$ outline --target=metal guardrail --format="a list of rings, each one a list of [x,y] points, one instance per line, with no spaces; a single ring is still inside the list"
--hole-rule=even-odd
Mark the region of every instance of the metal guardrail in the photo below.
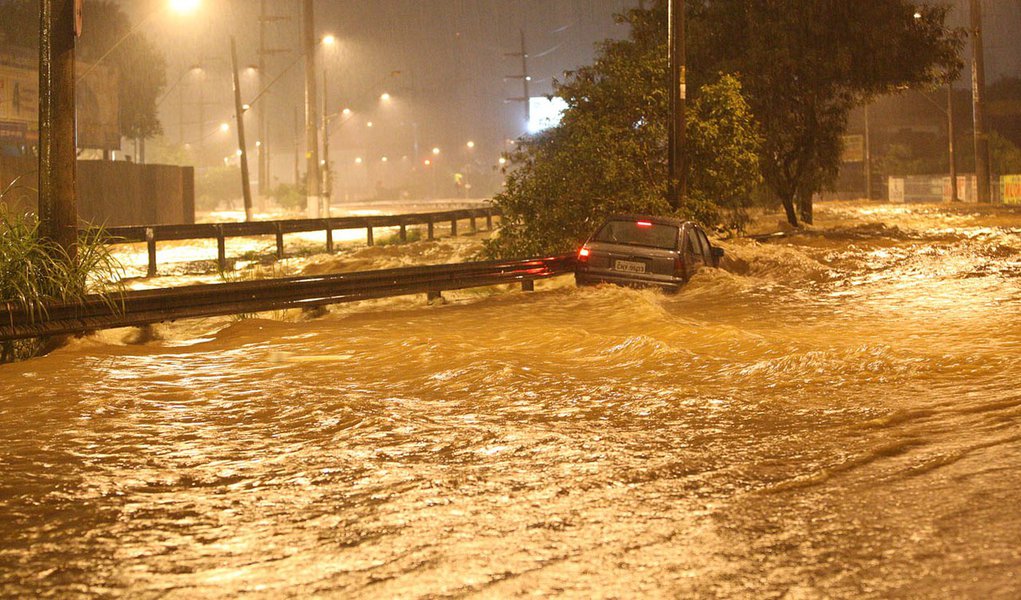
[[[575,260],[574,254],[544,258],[440,265],[339,274],[181,287],[129,292],[115,295],[112,299],[92,296],[80,303],[46,305],[31,313],[10,304],[0,305],[0,341],[80,333],[94,330],[145,325],[188,318],[207,317],[298,308],[308,308],[369,299],[425,293],[432,299],[444,291],[519,282],[526,291],[534,290],[534,281],[574,272]]]
[[[221,270],[227,270],[226,238],[271,235],[276,236],[276,258],[284,258],[284,234],[325,231],[327,252],[334,252],[333,231],[339,230],[366,229],[366,241],[369,246],[374,245],[374,229],[400,227],[399,238],[402,243],[407,241],[407,230],[408,226],[423,225],[427,226],[427,240],[435,239],[435,225],[449,222],[452,236],[458,236],[458,221],[468,220],[472,232],[477,231],[477,219],[485,219],[487,229],[492,229],[494,217],[501,216],[498,208],[483,208],[386,216],[309,219],[203,224],[112,227],[104,230],[111,239],[110,244],[146,243],[148,252],[148,277],[154,277],[157,273],[156,243],[162,241],[174,241],[204,239],[215,239],[218,243],[218,265]]]

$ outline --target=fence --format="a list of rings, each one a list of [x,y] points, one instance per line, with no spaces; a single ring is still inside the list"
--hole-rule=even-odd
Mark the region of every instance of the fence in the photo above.
[[[893,203],[914,203],[950,202],[952,194],[949,176],[906,176],[906,177],[888,177],[889,200]],[[993,178],[991,184],[992,202],[1010,205],[1021,205],[1021,175],[1004,175]],[[964,203],[976,203],[978,196],[976,175],[960,175],[958,179],[958,198]]]
[[[148,277],[154,277],[157,273],[157,242],[170,241],[216,239],[218,247],[218,265],[221,270],[227,270],[226,239],[230,237],[243,237],[273,235],[276,239],[276,255],[278,259],[284,258],[284,235],[290,233],[315,232],[324,231],[326,235],[326,251],[332,253],[334,249],[333,232],[339,230],[366,229],[366,243],[371,247],[375,242],[374,229],[399,227],[399,238],[402,243],[407,241],[407,231],[409,226],[424,225],[427,229],[427,240],[433,240],[436,236],[435,228],[437,224],[450,222],[451,235],[458,236],[458,221],[467,220],[472,232],[478,231],[477,219],[485,219],[487,229],[492,229],[494,217],[501,216],[498,208],[484,208],[387,216],[264,221],[232,223],[119,227],[107,228],[106,232],[115,244],[136,243],[146,243],[148,255]]]

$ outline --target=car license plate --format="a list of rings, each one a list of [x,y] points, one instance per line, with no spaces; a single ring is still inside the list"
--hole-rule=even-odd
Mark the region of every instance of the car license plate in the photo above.
[[[614,264],[614,270],[629,273],[646,273],[646,267],[645,263],[633,261],[620,260],[616,260]]]

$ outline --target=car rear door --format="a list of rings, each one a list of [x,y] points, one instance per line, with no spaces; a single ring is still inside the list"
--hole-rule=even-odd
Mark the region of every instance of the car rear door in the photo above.
[[[685,270],[685,278],[690,279],[701,267],[712,263],[706,263],[701,245],[695,227],[689,224],[685,226],[682,232],[682,247],[681,252]]]

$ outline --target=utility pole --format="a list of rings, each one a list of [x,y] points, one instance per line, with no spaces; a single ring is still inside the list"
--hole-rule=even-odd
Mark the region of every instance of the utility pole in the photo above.
[[[330,218],[332,195],[332,172],[329,151],[330,145],[329,122],[329,95],[327,67],[324,64],[323,73],[323,109],[322,120],[323,142],[323,184],[324,212],[326,217]]]
[[[260,196],[265,196],[269,190],[268,179],[268,162],[267,107],[268,97],[258,109],[259,119],[258,170],[258,179],[259,183],[258,192]],[[260,81],[268,81],[266,69],[266,29],[267,23],[266,0],[260,0],[259,37],[259,75]]]
[[[300,186],[300,133],[301,129],[300,124],[299,109],[296,105],[294,108],[293,132],[294,148],[294,182],[295,186]]]
[[[670,71],[670,111],[671,119],[669,140],[668,177],[668,201],[671,207],[677,210],[683,205],[686,195],[687,181],[686,166],[684,160],[685,137],[686,99],[685,0],[670,0],[668,6],[670,29],[669,35]]]
[[[506,53],[505,57],[520,57],[522,65],[522,74],[507,76],[507,79],[521,79],[523,86],[523,97],[509,98],[507,102],[523,102],[526,127],[531,122],[530,95],[530,89],[531,77],[529,73],[528,56],[524,29],[520,29],[520,52],[514,53]]]
[[[271,179],[271,150],[269,142],[268,118],[269,110],[269,97],[267,96],[260,105],[258,110],[259,120],[258,169],[259,195],[264,196],[272,189]],[[265,82],[269,81],[267,69],[267,57],[288,52],[288,50],[267,48],[267,27],[269,23],[291,20],[285,16],[267,15],[267,0],[260,0],[259,61],[258,65],[260,81]]]
[[[948,85],[947,113],[948,123],[948,153],[951,194],[951,202],[959,202],[959,194],[957,176],[957,170],[955,152],[955,135],[954,112],[953,82]]]
[[[865,183],[866,189],[865,198],[868,202],[872,200],[872,174],[871,153],[870,130],[870,116],[869,105],[865,103],[864,110],[864,156],[863,165],[865,173]]]
[[[254,216],[248,159],[244,120],[245,110],[242,103],[240,77],[237,55],[236,40],[232,35],[230,38],[235,110],[238,145],[238,152],[240,160],[242,180],[242,184],[246,221],[252,221]]]
[[[76,98],[75,57],[76,37],[80,32],[81,0],[40,0],[39,142],[38,174],[39,184],[39,212],[42,235],[58,244],[73,260],[77,240],[76,165],[77,154],[76,133]]]
[[[319,95],[317,89],[316,50],[316,33],[313,0],[303,0],[303,37],[305,58],[306,134],[307,181],[308,187],[307,204],[308,218],[318,218],[321,190],[318,131],[319,126],[318,111]]]
[[[981,0],[970,0],[970,9],[972,44],[972,86],[976,173],[978,197],[978,203],[987,203],[991,201],[990,187],[991,181],[989,157],[988,137],[985,128],[985,108],[984,104],[985,88],[984,53],[983,48]]]

